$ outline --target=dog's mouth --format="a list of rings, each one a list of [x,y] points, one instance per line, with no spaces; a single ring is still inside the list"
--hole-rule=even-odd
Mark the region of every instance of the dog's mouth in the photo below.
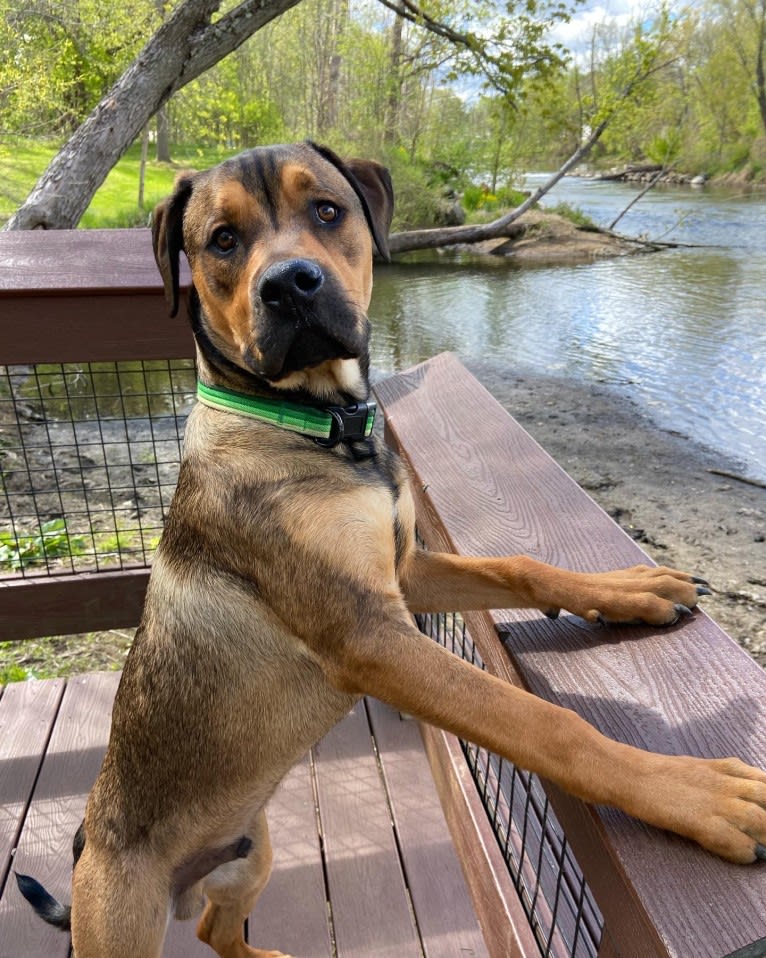
[[[265,272],[254,291],[254,317],[253,336],[244,360],[253,372],[275,383],[298,372],[316,367],[331,360],[361,359],[367,355],[370,325],[365,314],[349,302],[338,283],[311,261],[296,260],[278,264]]]
[[[275,383],[298,372],[319,366],[331,360],[361,359],[365,355],[367,346],[366,338],[351,330],[348,335],[340,335],[328,330],[314,319],[309,323],[279,317],[275,322],[270,322],[268,334],[256,345],[246,351],[244,359],[251,371],[268,380]]]

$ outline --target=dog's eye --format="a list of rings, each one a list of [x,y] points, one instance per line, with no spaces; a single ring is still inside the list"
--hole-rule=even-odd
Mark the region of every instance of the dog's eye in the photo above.
[[[223,253],[230,253],[237,245],[237,239],[233,231],[225,227],[221,227],[214,232],[211,242],[216,251]]]
[[[334,204],[330,202],[319,202],[316,206],[316,214],[320,221],[324,223],[333,223],[339,220],[341,213],[340,209]]]

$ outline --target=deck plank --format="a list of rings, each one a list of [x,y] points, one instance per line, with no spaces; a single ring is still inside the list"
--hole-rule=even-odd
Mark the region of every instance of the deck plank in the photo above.
[[[267,810],[275,856],[272,877],[249,921],[249,938],[257,947],[278,948],[301,958],[331,958],[336,937],[338,958],[411,958],[460,958],[486,955],[455,856],[429,773],[424,749],[415,723],[403,722],[383,705],[371,704],[386,780],[382,779],[363,703],[316,747],[314,759],[307,757],[288,774]],[[62,680],[22,683],[5,689],[0,704],[0,802],[7,859],[17,841],[15,868],[39,879],[60,901],[71,901],[71,843],[107,744],[112,703],[120,674],[102,673]],[[9,879],[0,899],[0,958],[69,958],[69,937],[39,921]],[[196,921],[170,923],[163,958],[203,958],[212,952],[195,938]],[[413,920],[400,853],[410,882],[417,921]],[[318,832],[318,801],[324,834]],[[389,797],[392,803],[398,836],[394,832]]]
[[[30,681],[10,684],[1,692],[0,703],[0,892],[11,863],[11,856],[24,818],[31,793],[40,768],[65,687],[65,680]]]
[[[266,811],[274,857],[272,875],[250,917],[248,940],[254,947],[275,948],[302,958],[331,958],[332,950],[321,847],[318,834],[311,762],[308,755],[290,771],[278,788]]]
[[[410,719],[402,720],[397,712],[375,700],[367,699],[367,705],[390,801],[408,885],[414,906],[423,947],[428,958],[486,958],[487,952],[445,819],[424,750],[418,723]]]
[[[83,815],[87,795],[99,770],[108,735],[112,702],[119,677],[118,673],[97,673],[72,678],[68,682],[19,840],[14,865],[17,870],[37,878],[58,900],[71,901],[72,839]],[[0,903],[0,958],[24,958],[44,955],[48,958],[69,958],[69,937],[40,921],[22,898],[13,882]]]
[[[387,801],[372,744],[371,733],[363,704],[359,703],[348,717],[331,731],[315,748],[315,763],[318,799],[338,958],[421,958],[422,952],[411,915]]]

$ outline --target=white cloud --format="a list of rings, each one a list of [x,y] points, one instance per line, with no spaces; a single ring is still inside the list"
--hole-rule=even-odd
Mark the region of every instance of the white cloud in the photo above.
[[[595,28],[605,25],[617,32],[638,20],[647,19],[647,0],[608,0],[607,3],[591,2],[577,8],[569,22],[556,25],[551,34],[551,39],[562,44],[577,57],[589,48]]]

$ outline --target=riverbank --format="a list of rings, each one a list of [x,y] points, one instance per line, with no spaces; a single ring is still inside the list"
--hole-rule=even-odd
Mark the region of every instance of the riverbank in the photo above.
[[[513,235],[445,248],[459,253],[464,257],[499,257],[526,266],[577,265],[611,257],[623,256],[653,251],[657,248],[644,242],[627,238],[594,226],[581,226],[561,215],[534,208],[515,221]]]
[[[522,425],[655,561],[708,577],[714,594],[704,599],[703,608],[762,665],[766,666],[766,489],[719,474],[741,474],[742,466],[695,442],[693,438],[659,429],[619,390],[559,377],[525,374],[501,364],[473,361],[465,364]]]

